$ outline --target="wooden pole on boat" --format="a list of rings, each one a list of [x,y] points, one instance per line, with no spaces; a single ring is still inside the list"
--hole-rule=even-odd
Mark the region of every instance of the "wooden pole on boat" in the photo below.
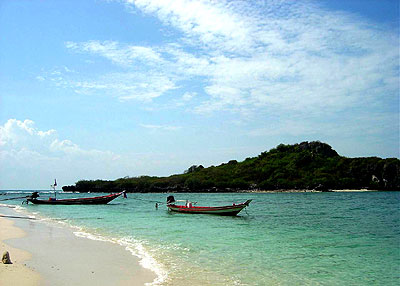
[[[55,195],[55,199],[57,199],[56,196],[57,194],[56,189],[57,183],[55,178],[55,181],[53,185],[50,185],[53,190]]]

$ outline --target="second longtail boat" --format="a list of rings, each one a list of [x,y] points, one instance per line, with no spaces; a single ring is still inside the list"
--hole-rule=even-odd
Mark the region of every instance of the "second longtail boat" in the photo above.
[[[242,210],[248,206],[252,200],[248,200],[243,203],[224,206],[213,207],[193,206],[194,203],[187,201],[180,201],[182,202],[186,202],[185,205],[177,205],[175,200],[173,196],[169,196],[167,199],[167,206],[170,211],[178,212],[182,213],[199,214],[209,214],[229,216],[235,216]]]

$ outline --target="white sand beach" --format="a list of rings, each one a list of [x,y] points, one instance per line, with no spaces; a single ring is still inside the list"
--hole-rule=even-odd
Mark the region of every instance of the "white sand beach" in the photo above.
[[[22,229],[15,227],[13,220],[4,218],[5,217],[0,216],[0,249],[1,255],[6,251],[10,252],[10,257],[12,264],[4,264],[0,262],[0,285],[19,285],[24,286],[35,285],[39,285],[40,277],[39,273],[35,271],[30,267],[26,266],[25,262],[31,258],[31,253],[18,248],[12,247],[3,241],[14,238],[20,238],[25,236],[26,234]]]
[[[8,265],[0,264],[0,285],[84,285],[144,285],[153,281],[157,277],[154,273],[140,265],[138,258],[134,256],[122,246],[108,242],[92,240],[75,236],[70,228],[30,219],[15,218],[21,215],[6,207],[0,207],[0,230],[1,252],[9,251],[13,264]]]

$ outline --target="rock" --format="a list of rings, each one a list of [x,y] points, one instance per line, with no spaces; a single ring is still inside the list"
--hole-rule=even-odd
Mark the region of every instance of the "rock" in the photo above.
[[[10,256],[8,251],[6,251],[3,253],[2,260],[3,264],[12,264],[11,259],[10,261]]]
[[[306,141],[297,145],[297,144],[294,146],[298,146],[300,150],[312,152],[310,153],[314,155],[319,155],[325,157],[334,157],[339,156],[337,152],[333,150],[331,146],[325,143],[323,143],[319,141],[314,141],[310,142]]]

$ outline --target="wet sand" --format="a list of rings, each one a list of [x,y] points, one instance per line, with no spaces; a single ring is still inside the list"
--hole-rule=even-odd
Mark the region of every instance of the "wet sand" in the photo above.
[[[19,251],[27,253],[24,271],[34,271],[40,274],[41,279],[37,279],[35,284],[26,284],[14,283],[11,276],[4,276],[7,280],[3,280],[3,273],[0,277],[0,286],[8,282],[12,285],[92,285],[100,286],[105,285],[144,285],[153,281],[157,277],[153,272],[140,266],[138,258],[134,256],[122,246],[109,242],[97,241],[75,236],[70,228],[61,226],[57,224],[27,219],[7,218],[7,223],[13,222],[17,228],[13,229],[14,233],[22,230],[26,232],[26,236],[21,235],[8,237],[20,237],[7,240],[7,244],[13,247],[10,251],[11,259]],[[0,213],[10,216],[21,216],[13,210],[0,206]],[[10,275],[11,271],[7,268],[4,272]],[[2,218],[3,224],[6,219]],[[27,251],[31,253],[31,257]]]

